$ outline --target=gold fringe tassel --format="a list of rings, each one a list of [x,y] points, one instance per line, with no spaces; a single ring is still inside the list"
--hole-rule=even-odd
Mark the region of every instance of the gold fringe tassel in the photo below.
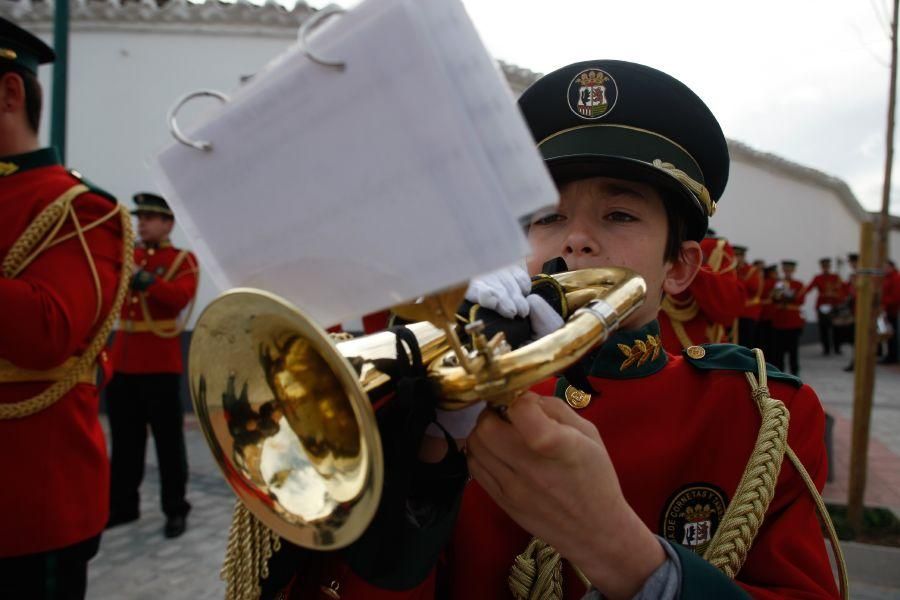
[[[269,576],[268,561],[281,547],[280,538],[270,529],[253,516],[239,499],[235,504],[223,565],[220,572],[220,579],[226,582],[225,600],[259,600],[261,593],[261,580]]]
[[[562,560],[559,554],[550,546],[538,538],[532,538],[526,550],[521,554],[517,556],[511,568],[508,583],[513,596],[517,600],[559,600],[563,597],[562,580]]]

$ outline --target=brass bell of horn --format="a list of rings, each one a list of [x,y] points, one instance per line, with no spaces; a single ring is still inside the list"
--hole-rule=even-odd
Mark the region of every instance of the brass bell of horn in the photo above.
[[[389,331],[337,343],[299,309],[275,294],[253,289],[234,289],[220,296],[203,311],[195,327],[189,353],[189,383],[196,414],[212,452],[231,487],[250,512],[278,535],[301,547],[329,551],[347,546],[362,535],[376,513],[384,480],[382,448],[373,405],[393,392],[391,377],[377,367],[397,357],[397,337]],[[416,338],[430,377],[440,386],[443,409],[459,408],[482,398],[493,404],[505,404],[526,388],[565,369],[609,336],[644,300],[647,288],[642,278],[623,267],[573,271],[552,276],[564,294],[568,319],[561,329],[513,351],[500,332],[488,341],[477,325],[469,327],[471,346],[464,346],[457,335],[455,311],[464,297],[464,287],[425,298],[423,302],[394,309],[413,324],[406,325]]]

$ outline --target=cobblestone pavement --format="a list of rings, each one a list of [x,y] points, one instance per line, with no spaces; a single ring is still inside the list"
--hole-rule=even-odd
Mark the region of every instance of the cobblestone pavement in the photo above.
[[[186,430],[190,472],[188,499],[193,504],[186,535],[174,540],[166,540],[162,534],[164,519],[159,507],[158,475],[152,443],[148,448],[148,466],[142,490],[141,520],[105,532],[98,556],[90,563],[88,595],[89,600],[140,600],[181,599],[200,600],[224,597],[224,587],[218,576],[227,536],[234,496],[218,471],[196,422],[188,416]],[[848,453],[849,434],[838,440],[839,429],[848,432],[852,409],[853,376],[842,371],[847,357],[821,357],[817,346],[804,346],[802,350],[801,366],[803,379],[815,387],[828,411],[835,415],[836,453]],[[884,465],[879,469],[890,471],[893,464],[888,459],[900,457],[900,368],[878,366],[872,426],[874,455]],[[857,600],[900,600],[900,589],[882,587],[854,581],[851,597]],[[838,482],[827,489],[841,501],[846,497],[839,485],[844,462],[837,458]],[[874,491],[884,487],[884,482],[870,473],[867,489],[867,501]]]
[[[865,499],[866,505],[888,507],[900,516],[900,366],[876,365],[875,391],[870,429],[869,461]],[[843,370],[850,359],[846,356],[822,356],[817,346],[803,346],[801,353],[801,377],[815,388],[827,412],[835,418],[833,434],[833,481],[827,485],[824,494],[826,500],[845,504],[847,500],[847,484],[850,460],[850,446],[852,427],[854,374]]]
[[[148,445],[146,474],[141,491],[141,517],[138,521],[117,527],[104,532],[99,553],[90,563],[88,594],[89,600],[147,600],[178,599],[204,600],[224,597],[224,585],[218,577],[228,533],[234,496],[215,464],[195,420],[189,416],[186,425],[186,438],[190,471],[188,498],[192,505],[186,534],[171,541],[163,536],[164,516],[160,509],[158,473],[153,445]]]

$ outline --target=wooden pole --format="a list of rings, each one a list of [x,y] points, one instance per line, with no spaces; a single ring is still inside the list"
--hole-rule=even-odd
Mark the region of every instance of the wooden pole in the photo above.
[[[863,222],[861,232],[859,265],[855,279],[856,291],[856,326],[854,347],[855,373],[850,466],[848,489],[848,522],[855,533],[861,532],[863,508],[867,471],[867,458],[872,400],[874,388],[875,333],[873,314],[873,277],[869,273],[874,270],[874,246],[873,241],[874,227],[872,222]]]
[[[856,534],[862,532],[864,496],[872,402],[874,390],[874,365],[876,337],[876,320],[880,311],[882,282],[886,263],[889,230],[889,210],[892,173],[896,94],[898,38],[898,7],[900,0],[894,0],[891,28],[891,61],[886,141],[885,171],[881,207],[873,257],[871,223],[864,224],[863,228],[860,253],[861,267],[858,281],[861,287],[857,302],[856,368],[850,479],[848,494],[848,523]],[[867,252],[870,260],[864,260]]]

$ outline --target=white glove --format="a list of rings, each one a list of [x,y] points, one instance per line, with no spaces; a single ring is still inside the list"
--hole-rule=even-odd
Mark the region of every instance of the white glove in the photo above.
[[[457,440],[466,439],[476,425],[479,416],[486,406],[484,400],[461,409],[452,411],[436,409],[436,421],[441,427],[432,422],[426,430],[425,434],[431,437],[444,438],[444,429],[453,438]],[[564,325],[564,321],[559,313],[543,298],[535,293],[525,297],[530,309],[530,322],[534,335],[534,339],[538,339],[558,329]]]
[[[532,330],[534,333],[534,339],[539,339],[555,331],[564,325],[564,321],[562,317],[544,298],[537,294],[530,294],[525,298],[530,307],[530,322]]]
[[[443,427],[452,438],[457,440],[466,439],[477,423],[477,420],[480,414],[485,407],[485,401],[480,401],[464,408],[451,411],[436,409],[436,421],[441,427],[433,423],[428,426],[425,433],[428,437],[445,438],[444,431],[440,428]]]
[[[469,302],[476,303],[487,309],[495,311],[505,318],[523,317],[528,316],[531,307],[525,297],[531,290],[531,280],[524,268],[520,266],[512,266],[473,279],[468,288],[465,297]]]

